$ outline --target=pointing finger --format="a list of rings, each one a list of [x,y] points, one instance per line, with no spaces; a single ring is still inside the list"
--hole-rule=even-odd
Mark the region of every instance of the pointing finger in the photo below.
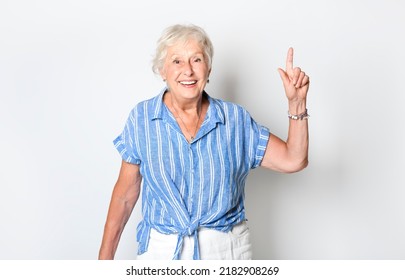
[[[288,74],[292,76],[293,72],[293,48],[290,47],[288,51],[286,63],[286,70]]]

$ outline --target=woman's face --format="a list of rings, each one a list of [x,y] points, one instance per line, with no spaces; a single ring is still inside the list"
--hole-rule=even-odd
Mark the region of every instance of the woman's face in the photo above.
[[[167,54],[163,68],[160,73],[162,78],[166,81],[170,92],[178,96],[187,99],[197,98],[203,91],[206,85],[210,71],[207,64],[207,59],[205,58],[203,50],[195,40],[188,40],[190,41],[177,43],[167,49]]]

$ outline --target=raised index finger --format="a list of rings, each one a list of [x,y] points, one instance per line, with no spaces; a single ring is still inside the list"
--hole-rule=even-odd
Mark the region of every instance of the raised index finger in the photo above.
[[[287,73],[292,73],[293,69],[293,49],[291,46],[288,51],[286,63],[286,69]]]

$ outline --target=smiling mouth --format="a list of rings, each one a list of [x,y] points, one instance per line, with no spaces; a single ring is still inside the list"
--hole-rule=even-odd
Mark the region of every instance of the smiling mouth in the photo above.
[[[188,86],[193,85],[197,83],[197,81],[180,81],[179,83],[183,85],[184,85]]]

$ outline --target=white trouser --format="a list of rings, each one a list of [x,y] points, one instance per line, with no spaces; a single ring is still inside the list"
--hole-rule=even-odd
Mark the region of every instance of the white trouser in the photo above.
[[[200,253],[200,258],[204,260],[250,260],[252,257],[252,246],[250,240],[250,235],[247,223],[245,221],[235,225],[228,233],[202,227],[198,229],[198,234]],[[177,234],[171,234],[167,235],[158,232],[152,228],[150,235],[149,243],[147,251],[141,255],[136,256],[138,260],[170,260],[173,258],[176,247],[178,236]],[[183,246],[180,259],[185,260],[192,260],[194,251],[194,236],[184,236]]]

